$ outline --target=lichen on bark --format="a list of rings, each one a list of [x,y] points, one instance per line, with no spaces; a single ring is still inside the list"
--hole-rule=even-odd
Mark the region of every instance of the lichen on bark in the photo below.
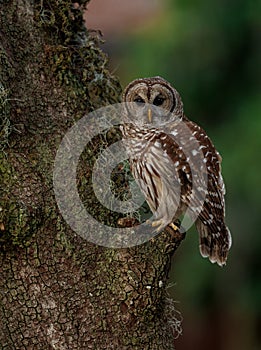
[[[99,34],[84,28],[82,13],[87,1],[74,2],[66,0],[16,1],[1,3],[0,16],[0,110],[1,114],[0,147],[0,291],[0,348],[5,349],[83,349],[173,349],[173,321],[176,317],[165,293],[171,256],[184,236],[164,233],[143,245],[127,249],[111,249],[98,246],[88,242],[74,233],[60,215],[55,200],[52,183],[54,158],[61,139],[67,130],[84,115],[104,105],[119,102],[121,91],[119,81],[108,71],[107,58],[100,48]],[[79,191],[84,191],[84,166],[90,166],[98,144],[102,139],[93,140],[94,153],[83,152],[79,175]],[[88,198],[89,202],[101,217],[105,215],[108,222],[117,221],[117,216],[100,208],[95,197]],[[113,130],[110,137],[110,143],[119,138],[119,134]]]

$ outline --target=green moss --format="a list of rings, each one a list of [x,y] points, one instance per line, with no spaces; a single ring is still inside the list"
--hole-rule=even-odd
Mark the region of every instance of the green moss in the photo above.
[[[82,116],[83,111],[91,111],[107,104],[119,102],[119,98],[121,90],[120,86],[117,80],[110,75],[107,69],[107,59],[100,49],[94,46],[92,40],[89,40],[84,47],[78,47],[77,50],[72,46],[53,46],[49,47],[46,53],[46,60],[49,64],[48,69],[58,81],[61,86],[66,90],[68,101],[72,109],[77,109],[79,116]]]
[[[35,17],[40,26],[44,28],[46,32],[48,40],[53,38],[58,39],[65,44],[73,43],[80,35],[84,30],[82,15],[84,9],[86,5],[89,1],[77,1],[78,5],[74,4],[70,1],[66,0],[40,0],[36,1],[36,6]]]
[[[15,74],[12,65],[9,60],[6,52],[0,43],[0,78],[1,86],[7,83],[9,79],[11,79],[15,77]]]
[[[45,217],[56,219],[57,215],[53,197],[44,195],[46,190],[52,187],[53,155],[66,129],[85,114],[104,105],[118,102],[121,90],[118,80],[109,73],[107,66],[107,56],[99,49],[100,39],[98,34],[89,34],[83,23],[83,7],[89,1],[80,1],[78,8],[74,7],[70,1],[36,1],[33,16],[31,11],[29,16],[25,21],[25,25],[20,28],[20,21],[16,22],[12,27],[14,35],[8,43],[15,53],[16,60],[11,68],[4,49],[0,50],[0,58],[3,63],[0,69],[0,80],[7,81],[5,86],[12,87],[10,97],[8,90],[0,85],[1,130],[0,135],[0,150],[9,145],[6,155],[19,154],[19,149],[23,149],[23,156],[16,159],[12,157],[7,160],[2,154],[1,171],[1,186],[5,187],[1,196],[1,212],[0,241],[17,245],[22,245],[35,233]],[[32,31],[33,27],[36,32],[37,40],[32,40],[28,33]],[[14,132],[11,136],[11,117],[14,124],[13,129],[21,127],[21,131]],[[89,202],[96,211],[96,200],[93,195]],[[4,32],[10,37],[10,27],[4,27]],[[12,185],[16,176],[18,180],[14,190]],[[20,81],[13,85],[15,77],[20,76]],[[18,37],[22,47],[17,48],[16,43]],[[15,14],[7,12],[6,16],[10,19]],[[88,159],[87,153],[85,159],[85,166]],[[26,18],[22,12],[19,17]],[[8,101],[12,101],[11,110]],[[102,218],[107,215],[102,212]],[[23,7],[18,9],[23,12]],[[61,231],[61,226],[56,228]]]
[[[0,81],[0,152],[4,150],[4,149],[8,143],[8,138],[10,134],[11,130],[11,124],[9,118],[9,110],[8,95],[8,91],[2,86]]]
[[[84,25],[83,18],[83,10],[88,1],[79,1],[77,7],[68,1],[40,1],[36,13],[36,17],[39,21],[39,26],[44,28],[46,37],[45,56],[43,63],[43,68],[48,71],[48,74],[52,73],[55,78],[66,90],[68,101],[71,105],[71,109],[77,109],[80,118],[82,112],[87,110],[91,111],[109,103],[119,102],[119,97],[121,92],[121,88],[118,81],[109,72],[107,66],[107,56],[103,53],[99,47],[101,41],[98,32],[89,33]]]
[[[28,239],[37,228],[39,225],[39,218],[34,210],[30,212],[23,202],[24,201],[17,201],[17,198],[11,194],[11,189],[13,185],[17,180],[14,170],[3,153],[0,153],[0,170],[1,184],[0,207],[0,245],[3,246],[15,245],[20,247],[25,246]]]

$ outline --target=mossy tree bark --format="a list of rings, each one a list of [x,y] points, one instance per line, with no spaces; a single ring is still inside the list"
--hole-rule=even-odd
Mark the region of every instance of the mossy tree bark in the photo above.
[[[6,2],[0,1],[0,109],[1,113],[0,150],[1,195],[0,200],[0,301],[0,349],[154,349],[169,350],[174,348],[174,338],[178,333],[175,311],[165,292],[171,256],[182,240],[182,236],[163,233],[152,241],[137,247],[125,249],[108,249],[88,242],[74,233],[61,217],[54,198],[52,178],[55,153],[65,132],[86,113],[107,104],[118,102],[121,90],[119,83],[106,68],[106,57],[99,48],[98,37],[96,33],[86,31],[82,19],[82,12],[88,1],[73,2],[66,0],[31,1],[27,0],[15,0]],[[107,213],[107,221],[112,222],[118,219],[111,213]],[[89,199],[95,210],[97,202],[94,196]],[[92,163],[87,154],[83,160],[88,164]],[[83,175],[79,169],[80,180]]]

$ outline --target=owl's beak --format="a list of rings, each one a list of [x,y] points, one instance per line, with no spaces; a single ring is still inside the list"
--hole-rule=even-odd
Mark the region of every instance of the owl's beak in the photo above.
[[[148,108],[148,120],[150,124],[152,121],[152,112],[151,108]]]

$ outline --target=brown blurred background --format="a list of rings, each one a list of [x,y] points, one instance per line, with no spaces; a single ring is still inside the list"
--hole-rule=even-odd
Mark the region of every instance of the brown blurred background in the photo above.
[[[196,231],[191,229],[174,259],[170,279],[169,293],[177,302],[177,308],[181,311],[184,318],[183,327],[183,336],[177,340],[177,349],[226,350],[261,350],[261,212],[261,158],[260,154],[261,144],[260,59],[261,55],[260,40],[260,2],[256,0],[160,0],[92,0],[86,12],[86,24],[88,28],[99,29],[103,32],[106,42],[102,49],[109,54],[111,70],[119,76],[123,86],[133,79],[139,77],[160,75],[170,81],[180,91],[185,107],[185,113],[193,120],[204,127],[223,157],[223,173],[227,187],[227,221],[233,236],[233,245],[227,266],[222,269],[213,265],[199,255]]]

